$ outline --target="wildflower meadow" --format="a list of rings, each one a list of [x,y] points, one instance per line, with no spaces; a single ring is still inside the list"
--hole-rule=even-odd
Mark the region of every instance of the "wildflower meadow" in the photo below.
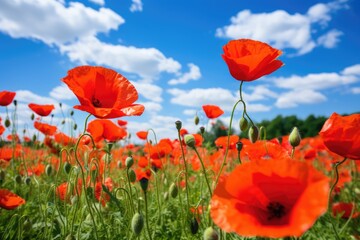
[[[125,76],[109,68],[101,66],[78,66],[65,72],[61,80],[76,95],[78,102],[70,112],[70,117],[78,111],[86,112],[89,116],[81,123],[64,121],[57,126],[44,119],[56,108],[62,109],[62,104],[55,105],[44,102],[34,102],[27,105],[32,111],[30,118],[37,133],[31,136],[17,127],[17,107],[16,93],[0,88],[0,107],[6,109],[6,118],[0,120],[0,239],[100,239],[144,239],[148,240],[165,239],[243,240],[258,239],[360,239],[360,114],[340,115],[334,112],[326,121],[317,136],[304,138],[300,126],[294,126],[290,134],[269,139],[265,127],[257,124],[247,110],[247,101],[242,88],[286,66],[280,58],[283,52],[261,41],[249,39],[236,39],[224,44],[222,57],[234,81],[238,82],[238,100],[234,103],[229,122],[222,128],[227,134],[212,141],[208,139],[210,129],[199,124],[199,117],[195,115],[193,124],[198,127],[198,132],[190,132],[182,127],[182,118],[172,124],[178,138],[157,138],[157,132],[152,129],[144,129],[135,134],[140,143],[132,143],[126,127],[128,123],[122,117],[136,118],[148,110],[138,100],[138,90]],[[215,120],[225,113],[221,106],[208,104],[200,106],[207,118]],[[233,125],[238,125],[245,137],[233,131]],[[234,116],[235,111],[241,112],[240,122],[235,121]],[[15,111],[7,110],[10,104],[15,104]]]

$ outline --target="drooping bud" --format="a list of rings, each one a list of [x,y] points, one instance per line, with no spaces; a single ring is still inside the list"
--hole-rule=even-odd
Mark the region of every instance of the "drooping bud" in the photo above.
[[[169,193],[167,192],[165,192],[163,198],[164,196],[164,201],[167,201],[169,197]]]
[[[136,181],[136,174],[134,170],[132,169],[130,169],[128,173],[129,175],[129,179],[131,183],[132,181],[132,183]]]
[[[19,184],[23,183],[22,182],[22,177],[20,175],[16,175],[15,178],[15,182]]]
[[[243,143],[240,141],[239,140],[236,144],[236,148],[239,153],[241,151],[243,147]]]
[[[69,162],[65,162],[64,165],[64,172],[67,174],[69,174],[71,170],[72,167],[70,163]]]
[[[198,125],[200,120],[198,116],[196,115],[194,119],[195,126],[196,125]]]
[[[24,180],[24,183],[29,186],[31,183],[31,178],[30,177],[26,177]]]
[[[13,103],[16,108],[17,105],[17,100],[14,100]]]
[[[140,186],[144,192],[146,192],[148,187],[148,179],[147,178],[144,178],[140,179]]]
[[[267,139],[265,139],[266,137],[266,130],[264,126],[260,126],[259,135],[260,139],[265,140]]]
[[[75,123],[73,127],[74,130],[77,130],[77,124]]]
[[[194,235],[198,232],[199,226],[199,224],[196,218],[194,217],[192,217],[190,221],[190,229],[192,234]]]
[[[258,139],[259,137],[259,133],[258,128],[254,125],[252,125],[249,129],[248,133],[250,142],[253,143],[255,143]]]
[[[35,134],[34,134],[32,138],[32,141],[35,142],[37,138]]]
[[[133,217],[131,222],[131,226],[132,230],[135,235],[139,235],[141,232],[144,226],[144,219],[142,214],[140,213],[135,213]]]
[[[204,232],[203,239],[206,240],[218,240],[219,236],[217,231],[212,227],[208,227]]]
[[[178,194],[178,188],[176,184],[174,183],[173,182],[170,186],[169,191],[172,198],[176,198]]]
[[[240,120],[239,125],[241,131],[246,131],[248,128],[248,120],[246,118],[242,117]]]
[[[34,120],[35,116],[33,112],[31,115],[31,120]]]
[[[291,132],[289,136],[289,142],[292,147],[297,147],[300,143],[301,141],[301,137],[299,131],[297,127],[294,127]]]
[[[128,169],[131,168],[131,167],[134,163],[134,161],[132,157],[133,156],[130,156],[126,158],[125,163],[125,164]]]
[[[62,103],[60,101],[59,105],[61,109],[62,107]]]
[[[205,127],[201,126],[200,129],[200,133],[203,134],[205,133]]]
[[[72,109],[70,112],[70,116],[73,116],[74,115],[74,111]]]
[[[49,176],[52,174],[53,169],[51,165],[50,164],[46,166],[45,171],[46,175]]]
[[[179,120],[178,120],[175,122],[176,128],[179,132],[180,131],[182,127],[182,122]]]
[[[5,120],[4,124],[6,128],[10,127],[11,123],[9,118],[7,117]]]
[[[195,148],[195,139],[193,135],[192,134],[188,134],[184,136],[184,140],[186,145],[192,148]]]
[[[65,120],[62,120],[61,124],[64,125],[65,124]]]

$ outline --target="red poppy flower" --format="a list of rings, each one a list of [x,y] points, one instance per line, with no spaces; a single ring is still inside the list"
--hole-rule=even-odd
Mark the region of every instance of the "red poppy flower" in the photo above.
[[[360,158],[360,114],[355,114],[347,116],[341,116],[334,112],[330,117],[324,124],[319,134],[322,138],[326,147],[331,151],[341,156],[346,157],[350,159],[359,160]]]
[[[147,138],[148,132],[146,131],[140,131],[135,134],[137,135],[139,139],[144,140],[148,139]]]
[[[262,42],[248,39],[240,39],[238,40],[232,40],[227,43],[223,48],[224,53],[222,56],[224,60],[228,66],[230,73],[235,79],[242,81],[252,81],[269,74],[280,68],[284,64],[279,60],[275,59],[283,53],[280,50],[273,48],[267,44]]]
[[[145,106],[137,104],[133,104],[138,98],[138,94],[134,86],[122,75],[110,69],[102,67],[84,66],[80,66],[68,71],[68,75],[61,80],[74,92],[81,104],[73,107],[77,109],[88,112],[98,118],[115,118],[125,116],[138,116],[142,114]]]
[[[126,126],[128,122],[123,120],[117,120],[118,125],[121,126]]]
[[[14,193],[6,189],[0,189],[0,208],[3,208],[8,210],[12,210],[25,203],[26,201],[22,198]]]
[[[356,205],[353,203],[337,202],[332,205],[332,212],[334,216],[341,215],[342,218],[346,219],[350,218],[351,213],[353,208],[356,208]],[[354,210],[354,212],[352,216],[352,218],[356,218],[360,216],[360,212]]]
[[[88,124],[88,126],[87,131],[91,134],[94,139],[95,142],[97,142],[103,139],[104,139],[110,142],[115,142],[119,140],[124,139],[127,135],[127,133],[125,129],[118,126],[113,122],[111,120],[105,119],[96,119],[92,121]]]
[[[180,128],[180,136],[183,136],[189,133],[187,130],[187,129],[182,128],[181,130]]]
[[[220,148],[224,148],[225,149],[227,145],[228,141],[228,136],[219,136],[215,141],[215,145]],[[230,144],[229,148],[231,149],[235,149],[236,147],[236,145],[239,140],[239,136],[235,135],[231,135],[229,141]]]
[[[0,94],[0,106],[8,106],[13,100],[16,94],[16,92],[5,91],[1,91]]]
[[[110,196],[106,193],[103,191],[102,184],[101,182],[97,182],[95,186],[94,194],[96,199],[103,205],[101,206],[105,206],[108,201],[110,200]],[[113,187],[113,182],[111,178],[106,178],[105,180],[105,184],[104,184],[110,192],[112,191]]]
[[[45,135],[49,135],[50,136],[54,135],[57,130],[57,128],[58,127],[54,126],[44,123],[36,121],[34,123],[34,127]]]
[[[224,115],[224,111],[219,107],[215,105],[203,105],[202,107],[206,115],[209,119],[213,119],[218,117],[222,115],[223,113]]]
[[[276,238],[290,236],[301,236],[305,231],[311,227],[319,216],[326,212],[328,203],[329,179],[307,162],[297,161],[288,157],[280,159],[261,160],[243,163],[236,168],[229,176],[222,179],[217,186],[211,200],[211,216],[214,222],[222,229],[228,232],[235,232],[242,236],[259,236]]]
[[[32,103],[31,103],[27,105],[29,106],[29,108],[37,114],[44,117],[50,115],[51,111],[55,109],[54,105],[50,104],[51,105],[40,105]]]

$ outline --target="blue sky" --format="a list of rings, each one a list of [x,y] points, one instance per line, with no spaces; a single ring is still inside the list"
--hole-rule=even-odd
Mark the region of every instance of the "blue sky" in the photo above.
[[[215,104],[226,110],[222,120],[228,124],[231,109],[238,97],[239,81],[233,80],[222,57],[222,46],[232,39],[249,38],[266,42],[284,52],[280,58],[286,65],[270,75],[244,85],[244,98],[247,103],[250,116],[256,121],[273,118],[279,114],[285,116],[294,114],[303,119],[310,114],[328,116],[334,111],[340,114],[358,112],[360,104],[360,33],[358,25],[360,21],[360,2],[355,0],[311,1],[254,0],[250,1],[226,0],[173,1],[145,0],[91,0],[77,1],[55,0],[1,0],[0,5],[0,67],[1,71],[0,90],[16,91],[19,104],[18,119],[18,129],[26,128],[32,133],[31,112],[26,105],[30,102],[45,104],[54,103],[56,107],[53,123],[58,125],[62,118],[58,103],[62,103],[66,114],[78,102],[74,95],[61,83],[61,78],[66,76],[68,70],[79,65],[102,65],[116,70],[135,84],[140,96],[138,102],[146,105],[145,113],[140,117],[125,118],[129,123],[128,129],[132,133],[153,128],[160,137],[174,138],[176,134],[174,122],[181,119],[184,127],[191,131],[196,131],[198,127],[192,123],[197,110],[203,125],[207,123],[200,107],[205,104]],[[80,127],[86,114],[75,110],[75,120]],[[236,110],[235,123],[239,119],[242,109]],[[0,116],[5,119],[5,109],[1,108]],[[50,122],[50,117],[43,120]]]

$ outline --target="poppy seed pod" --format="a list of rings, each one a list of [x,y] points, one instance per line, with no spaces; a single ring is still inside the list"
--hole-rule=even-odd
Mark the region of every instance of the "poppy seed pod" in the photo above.
[[[22,183],[22,179],[20,175],[16,175],[15,178],[15,182],[19,184],[21,184]]]
[[[10,127],[11,123],[9,118],[7,117],[5,120],[4,124],[6,128]]]
[[[252,125],[249,130],[248,133],[249,139],[251,143],[255,143],[257,141],[259,137],[259,133],[258,128],[254,125]]]
[[[240,120],[239,125],[241,131],[246,131],[248,128],[248,120],[246,118],[242,117]]]
[[[24,183],[29,186],[31,182],[31,178],[30,177],[27,177],[24,179]]]
[[[194,235],[198,232],[199,226],[199,224],[196,218],[194,217],[192,217],[190,221],[190,229],[192,234]]]
[[[139,235],[141,232],[144,226],[144,219],[142,214],[140,213],[135,213],[132,219],[131,224],[132,232],[133,230],[134,234]]]
[[[200,129],[201,134],[204,134],[205,132],[205,127],[201,126]]]
[[[198,125],[200,120],[198,116],[196,115],[194,119],[195,126],[196,125]]]
[[[176,184],[174,183],[173,182],[170,186],[169,191],[172,198],[176,198],[178,194],[178,188]]]
[[[140,185],[143,191],[146,192],[148,187],[148,179],[144,177],[142,178],[141,178],[139,182],[140,182]]]
[[[182,122],[179,120],[178,120],[175,122],[176,128],[179,132],[180,131],[182,127]]]
[[[64,172],[67,174],[69,174],[72,166],[71,165],[69,162],[65,162],[64,165]]]
[[[126,158],[125,163],[125,164],[128,169],[131,168],[131,167],[134,163],[134,161],[132,157],[133,156],[130,156]]]
[[[35,114],[33,112],[31,115],[31,120],[34,120],[35,118]]]
[[[195,139],[193,135],[189,134],[188,134],[184,136],[184,140],[186,145],[192,148],[195,148]]]
[[[219,236],[217,231],[212,227],[208,227],[204,232],[203,239],[206,240],[218,240]]]
[[[301,141],[301,137],[299,131],[297,127],[294,127],[291,132],[289,136],[289,142],[292,147],[297,147],[300,143]]]
[[[136,174],[133,169],[130,169],[128,173],[129,175],[129,179],[131,183],[132,181],[132,183],[136,181]]]
[[[237,151],[241,152],[239,151],[241,151],[243,147],[243,143],[240,141],[239,140],[236,144],[236,147]]]

